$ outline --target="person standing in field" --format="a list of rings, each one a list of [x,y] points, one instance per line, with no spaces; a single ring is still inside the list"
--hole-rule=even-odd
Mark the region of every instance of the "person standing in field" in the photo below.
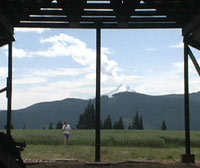
[[[66,121],[65,121],[62,127],[62,129],[64,136],[64,145],[68,145],[66,144],[68,143],[70,134],[72,134],[71,128],[68,122]]]

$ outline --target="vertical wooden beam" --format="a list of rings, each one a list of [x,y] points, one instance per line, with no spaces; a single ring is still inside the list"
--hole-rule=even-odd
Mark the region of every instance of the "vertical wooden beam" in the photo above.
[[[189,102],[189,81],[188,66],[189,48],[187,43],[184,43],[184,106],[185,124],[185,147],[186,153],[182,155],[182,162],[189,163],[194,163],[195,161],[195,156],[191,154],[190,139],[190,119]]]
[[[11,134],[11,128],[12,122],[11,124],[12,114],[12,39],[11,37],[8,45],[8,71],[7,86],[7,134]]]
[[[100,133],[101,127],[101,95],[100,96],[101,90],[101,30],[102,29],[98,28],[96,30],[96,135],[95,152],[95,160],[96,162],[100,162],[101,160],[101,131]]]
[[[190,128],[189,111],[189,84],[188,75],[189,77],[188,72],[188,47],[186,43],[184,43],[184,106],[185,122],[185,140],[186,154],[190,154]]]

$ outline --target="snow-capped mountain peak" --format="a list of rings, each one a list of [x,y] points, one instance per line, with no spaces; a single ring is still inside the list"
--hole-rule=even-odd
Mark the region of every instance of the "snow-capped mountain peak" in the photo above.
[[[111,97],[115,94],[123,92],[135,92],[135,91],[130,89],[130,87],[123,84],[120,84],[117,88],[108,93],[104,94],[107,95],[109,97]]]
[[[123,84],[121,84],[116,88],[115,92],[116,90],[116,93],[123,92],[129,92],[130,91],[130,87]]]

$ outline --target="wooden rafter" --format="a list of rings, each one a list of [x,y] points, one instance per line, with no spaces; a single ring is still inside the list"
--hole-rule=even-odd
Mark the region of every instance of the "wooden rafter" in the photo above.
[[[8,33],[12,35],[14,31],[14,29],[12,23],[10,23],[10,22],[2,12],[2,10],[0,7],[0,24],[4,26],[4,27],[8,32]]]
[[[200,3],[197,1],[192,0],[183,2],[176,0],[177,1],[161,0],[144,0],[145,3],[141,3],[140,0],[104,0],[100,1],[94,0],[57,0],[57,3],[48,0],[40,1],[42,0],[35,1],[31,1],[26,0],[22,1],[15,1],[11,11],[17,11],[16,15],[9,14],[10,19],[14,17],[15,22],[14,25],[16,27],[26,27],[27,25],[41,27],[45,27],[50,25],[50,27],[61,27],[90,28],[94,28],[98,22],[103,28],[141,28],[167,28],[172,27],[177,28],[177,27],[181,28],[185,22],[187,22],[190,18],[192,14],[198,11],[198,5],[193,6]],[[6,1],[4,1],[1,5],[5,5]],[[155,12],[150,10],[155,9]],[[19,17],[16,18],[15,15]]]
[[[196,28],[200,27],[200,12],[199,14],[193,17],[192,20],[183,27],[183,35],[185,36],[189,34],[195,30]]]
[[[142,0],[144,1],[136,0],[74,0],[59,0],[55,1],[49,0],[21,0],[17,1],[9,0],[2,0],[0,3],[0,7],[4,9],[3,14],[4,12],[5,17],[9,18],[10,23],[15,27],[34,27],[67,28],[96,28],[97,23],[102,28],[184,28],[186,29],[188,23],[193,19],[195,15],[199,15],[200,11],[200,0]]]

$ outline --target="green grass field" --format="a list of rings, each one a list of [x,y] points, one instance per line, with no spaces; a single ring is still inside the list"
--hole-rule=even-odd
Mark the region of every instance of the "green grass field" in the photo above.
[[[185,152],[184,145],[184,131],[151,131],[143,130],[145,131],[131,130],[101,130],[101,141],[102,145],[101,152],[103,161],[120,161],[137,159],[154,160],[180,160],[180,154],[183,154]],[[50,158],[72,158],[85,161],[94,161],[95,145],[95,130],[74,130],[69,143],[66,147],[63,144],[63,135],[61,130],[12,130],[12,135],[16,141],[26,141],[27,145],[26,149],[22,154],[24,158],[35,158],[39,159]],[[191,134],[192,153],[196,154],[196,160],[200,160],[200,132],[194,130]]]

